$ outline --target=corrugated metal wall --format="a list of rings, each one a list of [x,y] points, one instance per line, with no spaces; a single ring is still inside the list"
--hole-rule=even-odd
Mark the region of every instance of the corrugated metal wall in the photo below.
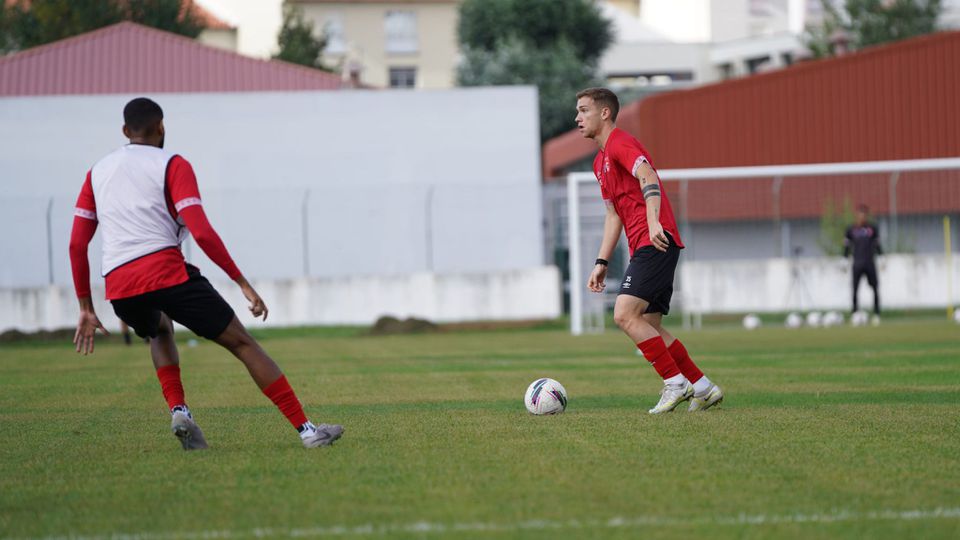
[[[960,156],[960,32],[944,32],[829,60],[797,65],[777,72],[651,97],[639,104],[637,134],[650,151],[659,169],[718,167],[911,159]],[[774,198],[773,181],[763,179],[691,183],[687,193],[687,219],[702,221],[757,219],[814,217],[820,215],[828,201],[868,204],[877,215],[893,212],[889,176],[876,174],[784,180],[778,200]],[[960,171],[901,174],[895,186],[896,212],[905,214],[960,211]]]
[[[960,32],[943,32],[830,60],[796,65],[780,71],[648,98],[640,106],[638,135],[662,169],[880,160],[960,156]]]

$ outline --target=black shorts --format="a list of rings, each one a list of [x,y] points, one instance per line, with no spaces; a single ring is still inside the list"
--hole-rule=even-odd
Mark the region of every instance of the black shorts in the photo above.
[[[188,281],[175,286],[146,293],[132,297],[110,301],[117,316],[133,329],[137,335],[144,338],[158,336],[161,312],[189,329],[199,336],[212,340],[218,337],[227,327],[234,317],[234,311],[195,266],[187,264]]]
[[[645,246],[638,249],[632,256],[618,294],[626,294],[640,298],[650,303],[644,313],[660,313],[666,316],[669,312],[670,303],[672,296],[675,271],[678,263],[680,248],[671,240],[666,252],[662,252],[652,246]]]

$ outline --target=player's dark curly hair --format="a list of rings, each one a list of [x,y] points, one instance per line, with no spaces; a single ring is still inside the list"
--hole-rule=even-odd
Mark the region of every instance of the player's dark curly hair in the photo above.
[[[146,97],[139,97],[128,102],[124,108],[123,113],[125,126],[133,133],[140,135],[153,131],[163,118],[163,112],[161,108],[158,104]]]

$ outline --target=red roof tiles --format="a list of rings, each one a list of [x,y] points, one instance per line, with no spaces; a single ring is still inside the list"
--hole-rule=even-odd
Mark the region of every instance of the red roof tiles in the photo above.
[[[192,39],[129,22],[121,22],[95,31],[16,53],[0,58],[0,96],[136,93],[147,92],[158,93],[310,90],[337,89],[345,86],[338,75],[281,61],[265,61],[206,46]]]

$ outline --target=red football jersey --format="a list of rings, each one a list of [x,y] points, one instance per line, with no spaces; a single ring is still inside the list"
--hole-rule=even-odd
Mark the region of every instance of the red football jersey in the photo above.
[[[647,151],[637,139],[619,128],[614,128],[607,140],[605,146],[596,156],[593,166],[604,200],[612,203],[623,224],[628,241],[631,255],[639,248],[653,245],[649,237],[646,213],[646,206],[639,181],[633,174],[641,163],[645,161],[654,167]],[[660,223],[678,247],[684,248],[674,215],[660,179]]]

